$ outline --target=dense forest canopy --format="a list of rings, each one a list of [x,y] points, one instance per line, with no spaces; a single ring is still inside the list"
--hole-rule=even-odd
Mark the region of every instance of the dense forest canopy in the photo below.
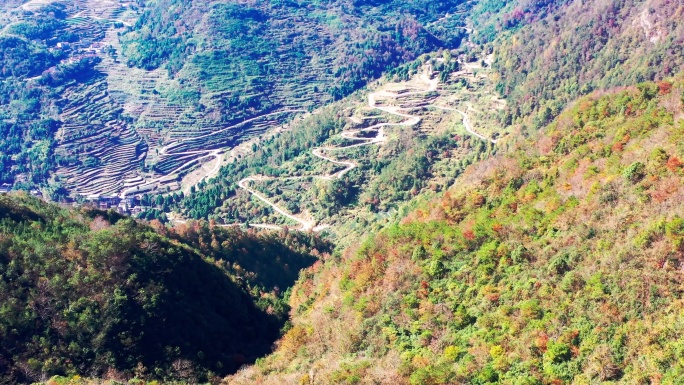
[[[42,380],[54,375],[83,375],[114,378],[129,378],[136,376],[169,380],[206,381],[214,376],[228,373],[268,352],[285,321],[287,306],[283,300],[285,291],[296,281],[299,269],[311,265],[316,258],[307,252],[317,247],[316,253],[326,252],[327,244],[303,234],[263,235],[248,234],[239,229],[221,229],[208,223],[197,223],[169,230],[158,224],[149,226],[111,212],[91,211],[67,211],[31,198],[0,195],[0,301],[3,315],[0,320],[0,364],[2,382],[19,383]]]

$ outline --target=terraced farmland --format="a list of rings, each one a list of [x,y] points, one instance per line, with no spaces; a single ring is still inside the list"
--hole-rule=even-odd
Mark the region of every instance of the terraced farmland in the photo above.
[[[138,173],[147,152],[147,146],[137,132],[127,125],[122,115],[122,110],[109,95],[106,82],[102,76],[91,82],[71,89],[64,95],[61,118],[63,124],[58,135],[59,140],[55,152],[67,156],[71,153],[77,153],[80,161],[76,164],[58,169],[58,174],[66,178],[66,187],[84,195],[113,192],[120,189],[120,185],[124,179],[134,178]]]
[[[184,49],[182,66],[145,68],[135,62],[146,41],[141,32],[149,23],[151,12],[167,12],[157,1],[131,3],[120,0],[32,0],[23,4],[7,2],[1,7],[8,24],[32,20],[37,16],[59,19],[61,36],[69,36],[67,42],[47,38],[40,43],[59,54],[61,63],[35,79],[43,83],[70,66],[89,61],[96,64],[92,73],[77,74],[76,79],[59,85],[53,90],[58,96],[53,106],[43,108],[59,123],[52,152],[59,159],[50,179],[36,184],[61,186],[71,195],[115,194],[123,196],[145,192],[165,192],[185,188],[218,173],[218,169],[230,159],[250,153],[239,149],[229,152],[233,148],[292,120],[294,116],[312,111],[359,87],[388,68],[410,59],[422,50],[435,48],[439,44],[416,23],[383,18],[397,27],[397,36],[372,28],[367,32],[360,17],[346,14],[347,9],[332,7],[330,16],[318,5],[308,11],[301,7],[258,4],[250,7],[231,2],[185,3],[170,2],[189,12],[181,21],[194,30],[179,43]],[[446,10],[458,9],[459,1],[445,2],[441,6]],[[435,18],[443,16],[440,8],[431,10]],[[159,40],[169,37],[159,32]],[[349,25],[339,23],[348,17]],[[351,43],[358,38],[362,45]]]

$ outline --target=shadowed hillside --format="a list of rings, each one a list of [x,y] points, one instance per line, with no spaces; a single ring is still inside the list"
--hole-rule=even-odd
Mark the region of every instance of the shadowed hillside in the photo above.
[[[16,383],[43,380],[55,374],[70,375],[77,374],[112,379],[139,378],[194,381],[206,381],[214,376],[228,373],[268,352],[284,323],[288,307],[282,302],[283,294],[294,282],[300,269],[313,263],[314,257],[304,251],[316,247],[325,253],[326,245],[302,235],[263,235],[247,234],[238,229],[223,230],[200,222],[176,230],[158,229],[107,212],[91,211],[69,212],[33,199],[0,195],[0,301],[2,305],[0,355],[3,382]]]

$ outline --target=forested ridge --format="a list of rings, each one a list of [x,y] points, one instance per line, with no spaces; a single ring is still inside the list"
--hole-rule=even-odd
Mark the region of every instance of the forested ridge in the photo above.
[[[111,212],[92,210],[68,211],[32,198],[1,195],[0,200],[0,312],[0,366],[2,383],[24,383],[45,380],[55,375],[77,375],[124,380],[136,377],[171,381],[204,382],[234,371],[240,366],[268,353],[287,317],[286,291],[296,279],[299,269],[311,265],[328,247],[325,243],[305,234],[255,234],[236,229],[223,229],[202,221],[168,230],[158,223],[144,224]]]
[[[683,5],[669,0],[588,2],[576,1],[527,1],[505,2],[494,0],[478,2],[473,11],[473,20],[476,26],[475,41],[496,47],[496,58],[492,65],[498,74],[497,90],[510,101],[507,111],[500,117],[503,124],[523,124],[534,130],[546,125],[565,108],[568,103],[595,90],[618,86],[627,86],[646,81],[656,81],[673,75],[681,71],[684,59],[681,53],[684,48]]]

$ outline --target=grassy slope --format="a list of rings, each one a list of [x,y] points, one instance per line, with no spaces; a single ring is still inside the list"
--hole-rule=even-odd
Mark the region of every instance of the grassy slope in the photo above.
[[[326,245],[310,237],[296,234],[266,235],[247,234],[238,229],[225,230],[200,222],[170,230],[157,225],[152,227],[114,214],[97,211],[66,211],[31,198],[2,195],[0,199],[0,333],[0,355],[1,381],[11,383],[37,381],[55,374],[79,374],[112,379],[139,378],[183,379],[192,382],[235,371],[240,365],[268,352],[285,320],[287,306],[282,303],[283,293],[296,279],[299,269],[310,265],[316,259],[305,250],[315,247],[325,253]]]
[[[683,373],[681,340],[682,263],[684,231],[681,185],[684,181],[682,148],[684,85],[681,78],[672,83],[648,84],[588,97],[577,102],[533,140],[510,144],[507,152],[472,166],[446,195],[415,211],[397,225],[344,252],[340,258],[311,268],[300,280],[291,299],[294,326],[279,343],[276,353],[258,362],[256,366],[229,379],[229,383],[403,383],[426,384],[451,383],[508,383],[513,384],[622,382],[627,383],[681,383]]]

